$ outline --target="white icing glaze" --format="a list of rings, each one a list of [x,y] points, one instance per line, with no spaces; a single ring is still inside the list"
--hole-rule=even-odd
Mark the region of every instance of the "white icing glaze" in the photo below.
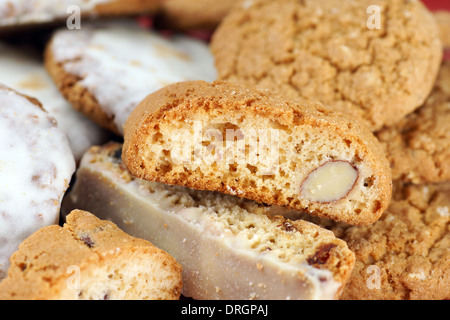
[[[214,65],[214,60],[207,44],[199,40],[182,36],[174,36],[169,39],[131,24],[111,24],[103,28],[90,29],[86,27],[80,30],[62,30],[56,33],[52,41],[52,51],[56,61],[63,62],[66,71],[82,78],[80,84],[93,94],[106,113],[114,116],[115,125],[121,133],[128,116],[136,105],[149,94],[171,83],[189,80],[199,80],[212,81],[216,79],[216,71]]]
[[[25,54],[17,49],[0,43],[0,80],[1,83],[22,93],[36,98],[42,103],[44,107],[57,121],[58,125],[67,135],[74,157],[78,161],[89,147],[104,143],[108,139],[106,132],[102,130],[89,119],[72,108],[70,104],[63,97],[44,68],[43,63],[36,57],[30,54]]]
[[[0,279],[9,266],[9,257],[23,240],[36,230],[44,226],[57,223],[59,216],[60,202],[75,169],[75,162],[65,134],[56,125],[56,121],[44,111],[24,97],[12,91],[0,86],[0,151]]]
[[[62,17],[68,16],[67,10],[69,6],[74,5],[78,6],[82,12],[90,12],[99,4],[109,2],[112,0],[2,0],[0,3],[0,26],[9,26],[33,23],[38,23],[49,22]]]

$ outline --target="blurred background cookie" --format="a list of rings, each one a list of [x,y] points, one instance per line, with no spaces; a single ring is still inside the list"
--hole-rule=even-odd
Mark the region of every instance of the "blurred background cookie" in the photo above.
[[[5,0],[0,3],[0,32],[14,31],[18,29],[28,30],[39,25],[56,23],[61,24],[72,14],[81,14],[82,18],[96,17],[94,18],[103,17],[135,15],[158,11],[159,0],[62,0],[30,0],[26,1],[18,0]]]
[[[86,117],[72,108],[70,104],[61,94],[44,67],[40,52],[34,48],[29,46],[12,46],[0,43],[0,82],[12,88],[37,99],[44,105],[47,112],[56,119],[58,126],[67,135],[75,160],[79,161],[86,150],[91,146],[101,144],[105,142],[110,138],[108,133],[104,130],[101,130],[96,124]]]
[[[290,97],[304,97],[321,102],[334,109],[351,115],[364,122],[373,130],[396,123],[423,103],[430,92],[436,77],[442,56],[442,47],[439,30],[433,16],[420,1],[393,0],[359,1],[325,0],[304,1],[288,0],[275,1],[267,0],[244,1],[234,7],[218,28],[212,39],[212,50],[215,56],[219,79],[260,86]]]
[[[86,26],[79,30],[60,30],[55,33],[46,49],[45,64],[47,69],[65,98],[77,109],[101,126],[121,135],[123,131],[123,126],[129,114],[139,102],[149,94],[170,83],[187,80],[215,80],[216,74],[213,59],[207,44],[200,40],[180,35],[165,37],[152,31],[143,29],[132,23],[113,23],[102,26]]]
[[[229,12],[234,4],[235,4],[240,0],[223,0],[219,1],[215,0],[161,0],[161,10],[159,20],[165,25],[172,28],[184,30],[199,29],[214,30],[219,25],[222,20]]]

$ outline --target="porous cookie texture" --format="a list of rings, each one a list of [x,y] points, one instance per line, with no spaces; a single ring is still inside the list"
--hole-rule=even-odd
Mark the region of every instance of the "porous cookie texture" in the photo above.
[[[253,300],[277,299],[336,299],[352,270],[355,257],[343,241],[335,238],[332,232],[305,221],[290,221],[277,214],[288,210],[282,208],[258,204],[252,201],[221,193],[196,190],[137,179],[131,175],[121,161],[122,144],[112,142],[104,146],[91,148],[82,159],[74,185],[63,204],[64,212],[70,212],[74,207],[89,210],[101,218],[111,220],[129,234],[146,239],[173,256],[183,266],[183,296],[198,299]]]
[[[0,299],[23,300],[170,300],[179,299],[182,286],[181,267],[170,255],[154,246],[147,241],[128,235],[111,222],[101,220],[86,211],[74,210],[66,218],[66,222],[63,227],[57,225],[45,227],[37,231],[20,244],[18,251],[13,254],[7,278],[0,283]]]
[[[420,1],[396,0],[359,1],[341,0],[283,0],[279,1],[263,0],[248,0],[236,5],[212,37],[212,48],[218,72],[218,79],[227,80],[263,87],[290,97],[305,97],[322,103],[338,111],[349,114],[362,121],[374,131],[385,125],[392,125],[423,104],[434,83],[442,57],[442,47],[439,30],[433,16]]]
[[[354,271],[349,282],[343,291],[341,299],[370,299],[403,300],[407,299],[416,300],[441,300],[450,298],[450,223],[450,186],[448,182],[438,184],[408,185],[395,192],[394,199],[385,213],[375,224],[367,227],[350,227],[340,237],[347,242],[357,259]]]
[[[195,29],[207,29],[211,30],[215,29],[229,12],[234,4],[238,2],[238,0],[223,0],[219,1],[215,0],[161,0],[161,14],[165,23],[173,27],[184,30]]]
[[[204,190],[217,191],[253,200],[258,202],[307,211],[315,215],[356,224],[368,224],[374,222],[386,208],[391,194],[391,181],[389,164],[377,140],[367,128],[349,120],[342,114],[331,111],[320,104],[307,101],[288,101],[265,90],[250,89],[233,83],[221,81],[210,83],[202,81],[189,81],[170,85],[148,96],[133,110],[125,126],[123,161],[133,175],[143,179]]]
[[[45,65],[62,93],[75,107],[102,127],[121,135],[123,131],[123,126],[129,114],[146,95],[170,83],[188,80],[214,80],[216,76],[213,58],[207,44],[199,40],[180,35],[167,38],[151,31],[142,29],[131,23],[113,23],[101,26],[85,25],[81,30],[60,30],[55,33],[47,47]]]
[[[74,14],[81,14],[85,17],[94,16],[121,16],[154,12],[159,8],[159,0],[62,0],[30,0],[26,1],[20,0],[5,0],[0,3],[0,29],[8,27],[12,28],[25,25],[34,25],[59,21],[69,17]]]
[[[440,11],[442,10],[433,12],[433,14],[440,30],[441,40],[443,44],[444,48],[449,48],[450,50],[450,11]]]
[[[450,180],[450,133],[449,129],[450,119],[450,62],[443,62],[433,90],[423,106],[402,120],[396,125],[381,129],[376,135],[384,147],[392,169],[393,179],[401,180],[418,184],[423,183],[437,182]]]
[[[75,162],[66,135],[57,126],[55,119],[42,109],[41,105],[36,99],[22,95],[0,84],[0,134],[2,138],[0,142],[0,206],[1,210],[0,219],[0,279],[4,277],[9,265],[10,256],[21,242],[32,233],[41,227],[57,223],[59,218],[60,203],[75,170]]]
[[[58,126],[67,136],[71,149],[76,161],[79,161],[88,148],[94,145],[98,145],[106,142],[110,135],[105,130],[101,130],[96,124],[86,117],[72,108],[69,102],[62,96],[45,69],[42,61],[37,52],[33,53],[25,52],[24,48],[11,46],[0,43],[0,78],[0,82],[12,88],[37,99],[44,105],[47,112],[56,119]]]

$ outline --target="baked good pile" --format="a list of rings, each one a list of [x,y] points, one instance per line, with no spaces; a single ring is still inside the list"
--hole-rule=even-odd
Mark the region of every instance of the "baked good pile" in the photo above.
[[[450,12],[432,12],[419,0],[226,0],[153,0],[25,1],[8,0],[0,4],[0,130],[4,138],[0,144],[0,300],[104,299],[159,300],[297,300],[301,299],[362,300],[450,300],[450,63],[448,59]]]

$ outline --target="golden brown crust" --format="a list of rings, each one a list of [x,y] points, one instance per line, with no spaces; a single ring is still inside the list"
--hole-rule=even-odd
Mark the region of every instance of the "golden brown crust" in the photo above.
[[[300,96],[319,101],[335,110],[349,114],[366,123],[373,131],[378,130],[384,125],[392,125],[421,105],[431,90],[442,56],[442,47],[437,26],[430,12],[418,1],[394,0],[361,1],[321,0],[302,1],[290,0],[275,1],[267,0],[254,0],[236,5],[223,21],[213,36],[211,45],[219,75],[218,79],[234,81],[263,87],[295,99]],[[381,22],[379,27],[368,29],[369,15],[367,11],[373,4],[381,8]]]
[[[367,158],[380,180],[379,201],[377,207],[367,217],[367,213],[344,218],[342,212],[339,219],[348,219],[356,224],[364,224],[371,223],[379,217],[386,207],[390,198],[391,186],[389,165],[377,141],[369,130],[356,122],[349,121],[344,115],[332,112],[321,105],[307,101],[287,101],[264,90],[251,89],[224,81],[218,81],[211,84],[203,81],[189,81],[170,85],[150,95],[137,106],[129,117],[125,127],[125,140],[123,158],[125,164],[132,173],[141,178],[169,184],[177,184],[203,190],[213,190],[230,194],[234,194],[231,189],[236,188],[240,189],[240,197],[248,198],[258,202],[286,206],[296,209],[306,209],[298,207],[298,203],[281,200],[282,196],[275,200],[273,194],[248,186],[244,188],[238,184],[229,187],[221,180],[202,176],[201,173],[193,174],[167,175],[145,170],[140,150],[146,146],[148,137],[155,128],[161,125],[173,123],[180,123],[194,115],[208,114],[214,111],[220,114],[231,114],[237,117],[252,119],[257,123],[257,117],[269,118],[280,127],[295,128],[301,125],[307,124],[313,127],[318,127],[336,132],[339,137],[344,137],[359,146],[361,157]],[[311,212],[320,215],[327,215],[322,212]]]
[[[71,274],[68,270],[73,266],[77,267],[82,278],[94,268],[105,266],[114,259],[129,259],[138,262],[140,257],[150,257],[158,265],[163,266],[174,286],[165,289],[158,293],[162,299],[179,299],[182,287],[181,268],[173,258],[147,241],[130,236],[119,229],[113,223],[101,220],[86,211],[74,210],[67,217],[67,221],[63,227],[55,225],[41,228],[21,243],[18,250],[11,256],[11,266],[8,272],[8,277],[0,283],[0,299],[5,300],[15,299],[22,300],[32,300],[65,299]],[[142,281],[149,281],[146,286],[152,286],[151,281],[142,279]],[[160,276],[155,274],[154,281],[158,281]],[[77,288],[78,296],[84,294]],[[105,292],[106,298],[113,293]],[[136,298],[140,294],[136,294],[130,298]],[[149,263],[148,259],[143,261]]]
[[[63,62],[58,62],[54,59],[51,47],[53,42],[49,41],[44,53],[45,57],[44,62],[47,70],[62,94],[72,105],[75,109],[84,114],[102,128],[109,130],[119,135],[120,133],[115,125],[112,117],[105,113],[105,112],[93,94],[87,89],[79,83],[82,79],[79,77],[68,72],[64,69]]]

